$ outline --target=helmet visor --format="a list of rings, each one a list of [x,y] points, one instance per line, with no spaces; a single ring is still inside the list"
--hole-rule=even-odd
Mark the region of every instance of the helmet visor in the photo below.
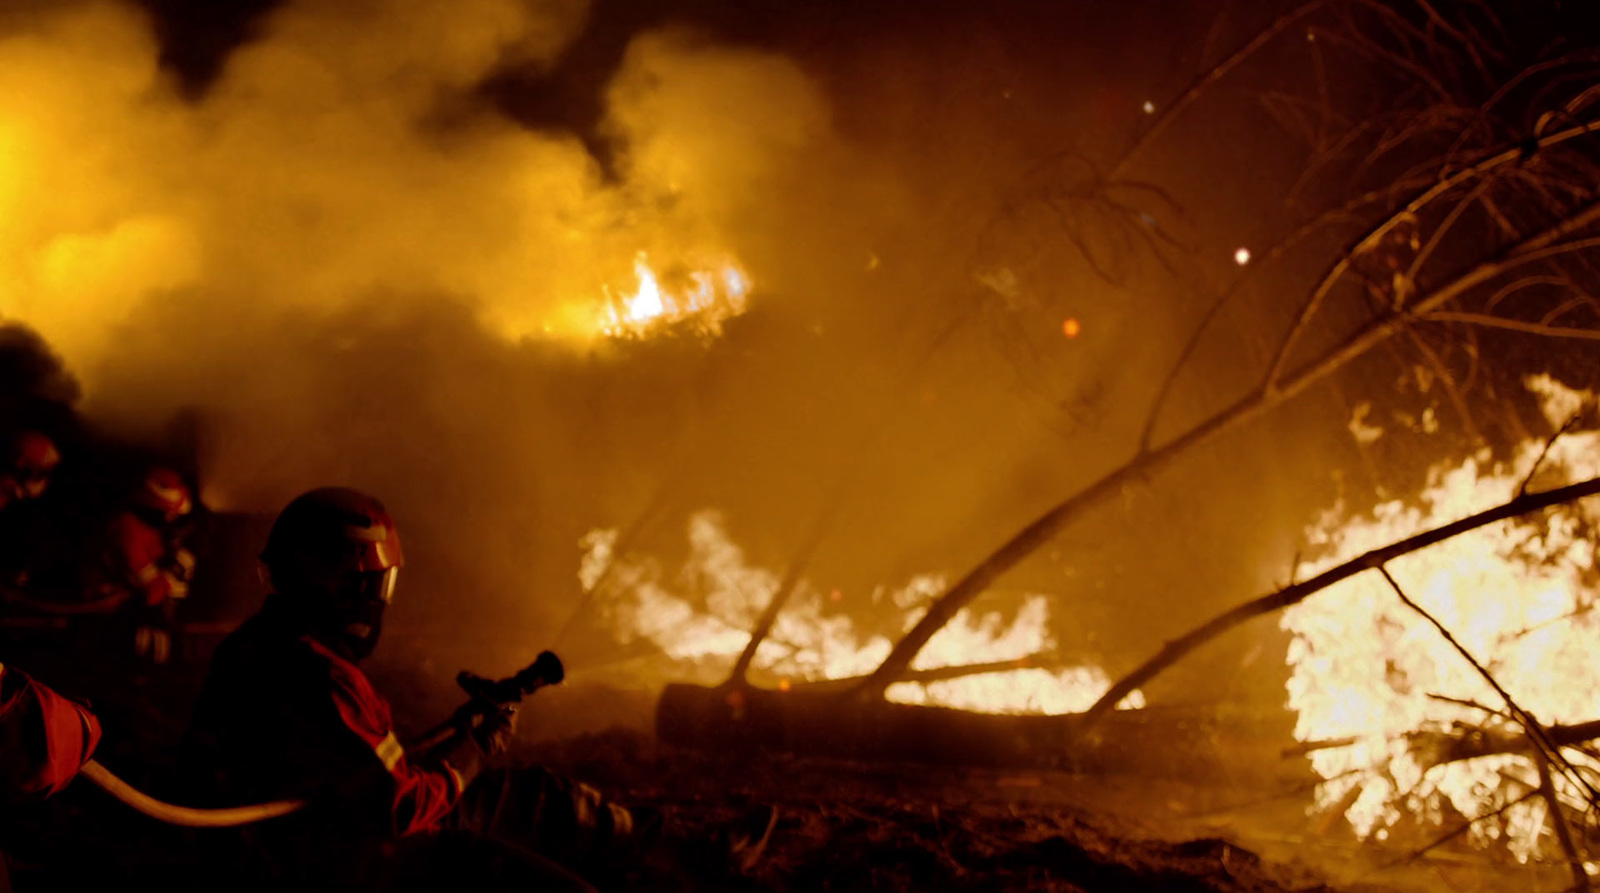
[[[392,602],[399,570],[398,565],[379,571],[357,572],[346,577],[346,581],[340,588],[344,594],[344,598],[353,603],[380,603],[387,605]]]
[[[400,567],[392,566],[379,573],[374,597],[386,605],[392,602]]]

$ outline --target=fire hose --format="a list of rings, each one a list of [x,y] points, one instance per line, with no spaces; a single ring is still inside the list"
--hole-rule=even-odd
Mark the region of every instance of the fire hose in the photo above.
[[[171,804],[144,793],[111,772],[95,760],[88,760],[80,770],[81,775],[127,806],[149,817],[168,824],[196,828],[232,827],[256,823],[294,813],[306,805],[306,800],[288,799],[243,806],[219,808],[197,808]],[[463,669],[455,680],[470,699],[452,714],[451,718],[432,729],[413,745],[413,749],[426,750],[441,744],[490,711],[512,708],[525,697],[546,686],[560,683],[564,678],[564,666],[554,653],[545,651],[529,666],[509,677],[493,681]]]

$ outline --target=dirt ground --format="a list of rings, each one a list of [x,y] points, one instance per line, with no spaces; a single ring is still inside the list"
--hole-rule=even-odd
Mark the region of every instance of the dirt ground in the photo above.
[[[1049,891],[1095,893],[1170,891],[1177,893],[1410,893],[1414,891],[1564,890],[1570,881],[1558,865],[1506,865],[1455,840],[1414,859],[1414,843],[1361,844],[1341,825],[1305,816],[1306,791],[1298,786],[1270,792],[1146,777],[866,764],[768,754],[711,754],[664,747],[638,732],[616,731],[537,745],[518,754],[595,784],[622,801],[660,808],[689,833],[708,840],[755,805],[773,804],[780,816],[764,857],[747,875],[734,875],[715,864],[676,864],[663,873],[634,872],[627,877],[638,889],[785,891]]]
[[[1169,814],[1152,821],[1137,814],[1154,806],[1155,787],[1060,773],[981,771],[922,766],[887,766],[758,754],[733,757],[657,747],[647,736],[622,731],[545,744],[522,755],[601,786],[623,801],[661,808],[689,833],[708,838],[756,804],[776,805],[780,815],[764,857],[747,876],[731,876],[711,865],[686,867],[685,888],[772,891],[1062,891],[1142,891],[1272,893],[1279,891],[1378,891],[1392,888],[1371,884],[1333,886],[1300,859],[1268,860],[1226,836],[1185,836],[1178,832],[1194,823],[1173,820],[1174,800],[1160,805]],[[630,878],[642,886],[665,879],[636,875]]]

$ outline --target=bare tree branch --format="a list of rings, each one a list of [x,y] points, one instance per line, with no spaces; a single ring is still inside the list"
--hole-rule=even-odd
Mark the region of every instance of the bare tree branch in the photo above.
[[[1475,443],[1482,442],[1482,435],[1463,394],[1463,389],[1459,386],[1449,368],[1438,354],[1417,332],[1408,328],[1406,334],[1413,345],[1432,369],[1461,421],[1463,429],[1469,438]]]
[[[1519,497],[1524,495],[1555,443],[1572,429],[1581,418],[1583,413],[1581,409],[1571,416],[1546,442],[1518,488],[1517,493]]]
[[[1463,323],[1482,327],[1509,330],[1542,336],[1588,340],[1600,340],[1600,330],[1547,325],[1527,322],[1484,314],[1453,311],[1437,311],[1419,317],[1422,321]]]
[[[1524,289],[1544,285],[1550,285],[1570,287],[1570,280],[1564,276],[1554,276],[1539,275],[1524,277],[1506,285],[1499,289],[1485,301],[1482,309],[1483,315],[1492,315],[1496,307],[1509,296]]]
[[[1480,200],[1483,195],[1495,182],[1495,178],[1487,175],[1455,205],[1440,223],[1436,226],[1432,235],[1420,248],[1405,274],[1407,281],[1415,282],[1421,269],[1467,209]],[[1404,297],[1397,295],[1395,299],[1400,300]]]
[[[726,684],[733,685],[743,684],[759,646],[769,635],[778,616],[789,600],[861,471],[865,466],[870,447],[881,440],[895,414],[885,411],[854,452],[815,516],[795,554],[791,558],[783,577],[753,628],[750,639],[739,656]],[[939,331],[911,366],[895,392],[898,396],[909,390],[917,381],[924,366],[967,321],[969,313],[961,313]],[[890,405],[897,406],[902,402],[896,398]]]
[[[1141,454],[1150,450],[1154,433],[1172,389],[1194,353],[1199,348],[1210,325],[1216,317],[1235,297],[1254,272],[1266,268],[1316,232],[1348,218],[1360,209],[1384,200],[1388,195],[1388,190],[1372,190],[1349,201],[1337,208],[1319,215],[1303,224],[1267,250],[1258,261],[1249,266],[1215,297],[1214,301],[1192,331],[1159,387],[1153,400],[1140,435],[1138,449]]]
[[[1352,258],[1360,246],[1374,242],[1400,221],[1416,214],[1439,197],[1468,180],[1520,160],[1530,151],[1527,144],[1516,144],[1487,154],[1474,163],[1441,177],[1439,181],[1413,198],[1403,207],[1370,229],[1355,243],[1356,247],[1343,254],[1324,275],[1302,306],[1293,325],[1282,341],[1267,375],[1269,385],[1283,374],[1294,347],[1334,286],[1349,271]],[[1600,130],[1600,119],[1557,132],[1534,142],[1531,151],[1540,151]]]
[[[1281,16],[1232,54],[1192,82],[1178,98],[1164,108],[1147,129],[1140,134],[1107,176],[1107,180],[1117,180],[1145,146],[1161,133],[1190,105],[1211,86],[1270,42],[1292,24],[1328,4],[1329,0],[1310,0]]]
[[[1399,332],[1407,320],[1430,310],[1552,248],[1560,239],[1600,218],[1600,202],[1588,206],[1522,242],[1496,258],[1478,264],[1417,301],[1410,311],[1375,320],[1314,362],[1281,382],[1268,378],[1260,388],[1160,447],[1137,453],[1133,458],[1033,521],[996,550],[941,596],[894,648],[862,687],[863,696],[881,696],[885,688],[909,668],[911,661],[932,636],[993,581],[1042,546],[1083,511],[1166,466],[1189,449],[1258,416],[1314,384]]]
[[[1550,761],[1543,752],[1535,752],[1534,759],[1540,779],[1540,792],[1546,802],[1548,819],[1568,862],[1574,881],[1573,890],[1587,891],[1591,889],[1584,863],[1584,859],[1575,842],[1560,799],[1555,788]]]

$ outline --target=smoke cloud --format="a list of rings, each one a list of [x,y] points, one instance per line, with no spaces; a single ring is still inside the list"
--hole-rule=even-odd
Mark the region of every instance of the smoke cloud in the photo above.
[[[88,414],[129,437],[157,432],[178,409],[201,415],[203,495],[216,508],[270,513],[304,487],[335,481],[371,488],[389,500],[417,541],[413,589],[434,606],[416,619],[462,618],[461,599],[531,631],[553,625],[573,604],[539,588],[573,591],[578,532],[634,510],[679,437],[683,379],[705,353],[700,342],[612,346],[602,336],[607,297],[635,288],[634,263],[644,256],[671,286],[693,270],[741,259],[757,282],[779,279],[760,265],[773,194],[795,189],[792,172],[824,155],[829,113],[817,89],[794,64],[772,54],[713,46],[686,29],[645,34],[633,42],[606,93],[605,134],[622,148],[609,176],[572,133],[530,131],[491,107],[474,89],[500,66],[549,67],[586,22],[581,2],[296,2],[273,11],[199,99],[182,98],[143,13],[124,3],[76,3],[9,14],[0,45],[0,315],[36,329],[84,382]]]
[[[678,24],[635,34],[605,87],[599,134],[616,152],[602,164],[574,131],[529,129],[478,88],[502,69],[553,70],[591,23],[577,0],[305,0],[276,7],[197,98],[183,95],[141,10],[115,1],[36,5],[0,16],[0,316],[38,331],[83,385],[85,414],[126,438],[155,434],[179,411],[199,419],[202,495],[216,509],[270,514],[304,488],[337,483],[368,489],[388,501],[409,541],[389,653],[424,635],[419,652],[492,671],[533,657],[578,608],[579,538],[650,515],[639,548],[681,549],[683,521],[701,508],[723,511],[730,533],[762,567],[781,567],[843,478],[843,499],[809,579],[842,595],[838,610],[870,612],[869,593],[925,573],[959,573],[1027,518],[1122,456],[1117,438],[1185,324],[1159,312],[1171,299],[1160,282],[1117,292],[1072,258],[1051,256],[1033,273],[1044,297],[1005,285],[1001,259],[982,256],[993,197],[1048,149],[1091,143],[1135,116],[1145,94],[1084,76],[1125,51],[1071,61],[1046,80],[1040,60],[1059,61],[1053,43],[1028,54],[960,34],[910,35],[875,52],[837,52],[821,67]],[[632,289],[641,256],[669,288],[686,288],[697,271],[734,263],[752,283],[750,310],[715,340],[684,332],[637,340],[606,337],[607,312]],[[1111,621],[1119,601],[1087,586],[1082,566],[1149,560],[1084,538],[1047,557],[1048,586],[1075,593],[1054,615],[1074,624],[1062,647],[1086,648],[1082,627]],[[1216,484],[1148,508],[1161,516],[1223,494]],[[1145,533],[1148,516],[1127,516],[1106,538]],[[1172,580],[1193,581],[1194,563],[1158,562]],[[1084,337],[1062,341],[1062,317],[1080,319]],[[1231,564],[1217,578],[1252,580]]]

